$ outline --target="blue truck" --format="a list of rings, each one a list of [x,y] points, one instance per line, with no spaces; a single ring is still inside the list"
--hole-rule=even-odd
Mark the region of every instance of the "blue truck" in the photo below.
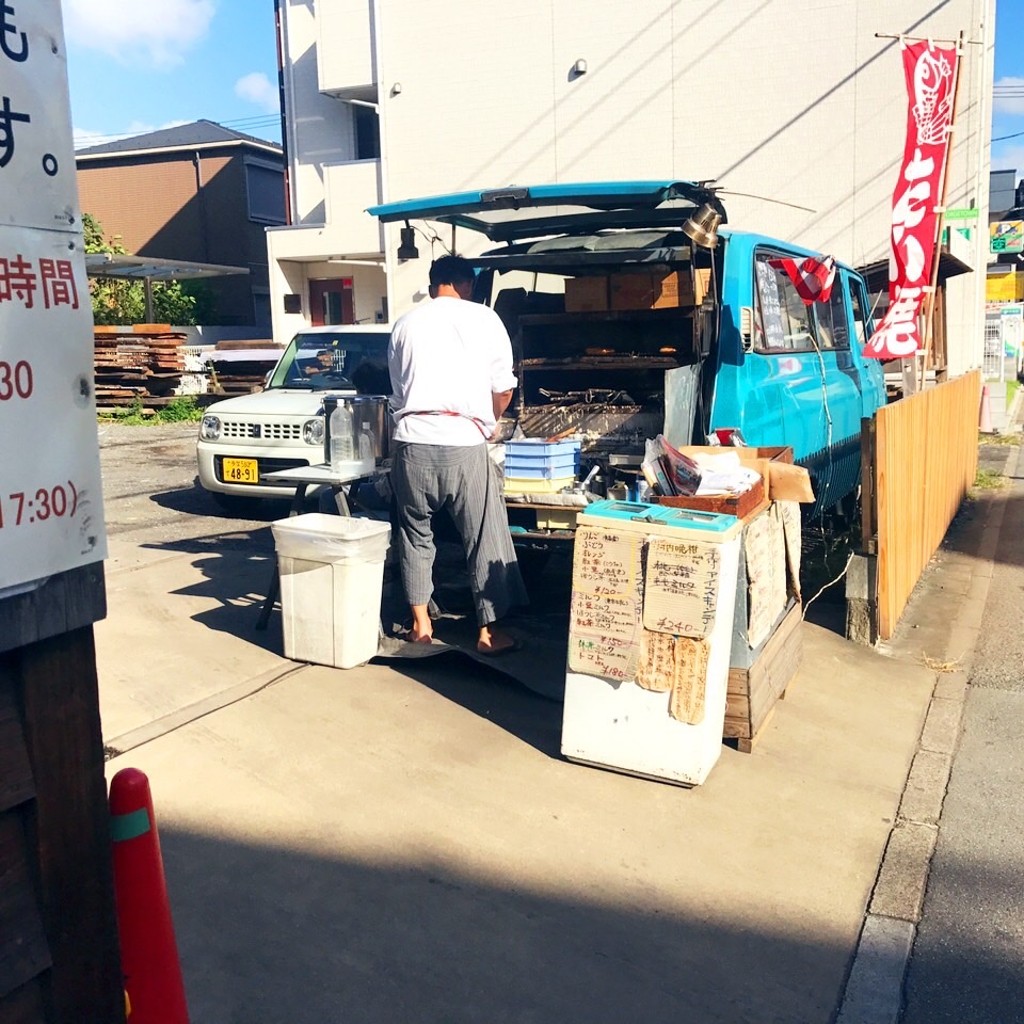
[[[456,231],[471,231],[483,236],[468,257],[478,269],[477,298],[493,305],[512,335],[520,384],[512,412],[526,436],[547,437],[574,432],[582,438],[584,460],[603,466],[609,481],[616,467],[642,456],[644,441],[662,432],[674,445],[702,444],[715,430],[738,429],[747,445],[792,447],[795,461],[809,469],[816,495],[815,514],[855,495],[859,479],[861,422],[887,400],[880,365],[861,354],[872,327],[867,283],[852,267],[838,262],[829,300],[805,304],[781,262],[822,256],[767,235],[730,229],[717,189],[706,183],[682,181],[634,181],[526,186],[435,196],[380,205],[368,211],[385,222],[425,221],[450,226],[455,247]]]

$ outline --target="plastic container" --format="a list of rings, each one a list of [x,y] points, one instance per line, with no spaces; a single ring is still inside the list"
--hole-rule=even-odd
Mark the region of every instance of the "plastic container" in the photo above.
[[[549,457],[572,454],[579,454],[581,444],[579,440],[547,441],[543,439],[524,438],[505,441],[506,456]]]
[[[354,461],[357,456],[357,447],[354,435],[353,417],[348,408],[339,403],[333,410],[330,417],[331,438],[330,443],[330,463],[332,470],[337,471],[341,464]]]
[[[507,478],[530,479],[552,479],[568,477],[575,477],[579,468],[579,461],[571,457],[567,460],[555,459],[551,465],[536,459],[532,464],[523,465],[520,461],[514,461],[511,465],[506,458],[504,469],[504,474]]]
[[[372,475],[375,469],[380,441],[374,430],[374,415],[380,411],[378,399],[351,399],[329,396],[324,399],[325,412],[328,418],[325,442],[325,455],[332,472],[342,478],[353,479]]]
[[[556,493],[572,486],[575,482],[575,475],[548,479],[526,478],[514,478],[506,477],[504,481],[504,494],[533,494]]]
[[[311,513],[272,522],[271,526],[277,551],[280,580],[285,656],[292,659],[348,669],[364,663],[377,654],[384,564],[390,537],[390,524],[370,519]]]

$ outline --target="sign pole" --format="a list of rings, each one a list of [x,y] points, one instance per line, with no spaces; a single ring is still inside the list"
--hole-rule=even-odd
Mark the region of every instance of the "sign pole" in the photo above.
[[[942,173],[939,204],[937,211],[935,234],[935,242],[930,279],[930,290],[927,296],[924,318],[924,342],[921,367],[920,389],[924,390],[928,362],[930,355],[935,316],[935,306],[937,299],[938,272],[941,254],[942,236],[948,184],[948,173],[953,147],[952,142],[948,140]],[[946,138],[953,132],[956,121],[964,45],[964,34],[961,29],[956,44],[957,61],[954,83],[952,112]]]

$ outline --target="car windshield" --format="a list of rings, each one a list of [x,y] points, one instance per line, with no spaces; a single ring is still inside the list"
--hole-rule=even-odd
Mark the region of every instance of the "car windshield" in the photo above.
[[[387,367],[387,347],[389,336],[387,332],[315,332],[296,334],[275,370],[269,384],[270,388],[322,390],[352,389],[361,394],[387,394],[391,391]]]

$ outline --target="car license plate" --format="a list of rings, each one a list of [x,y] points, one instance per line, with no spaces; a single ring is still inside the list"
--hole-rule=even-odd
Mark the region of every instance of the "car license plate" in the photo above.
[[[258,460],[252,459],[224,458],[222,462],[222,477],[225,482],[240,484],[257,484],[259,480]]]

